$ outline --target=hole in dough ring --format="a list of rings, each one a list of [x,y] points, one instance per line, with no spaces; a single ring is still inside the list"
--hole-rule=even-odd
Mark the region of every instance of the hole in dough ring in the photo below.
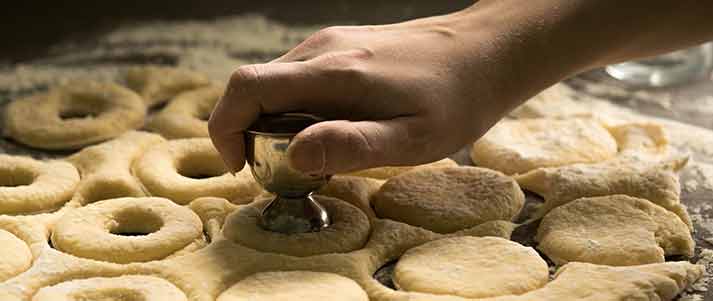
[[[5,117],[5,134],[22,143],[34,147],[46,149],[74,149],[116,137],[129,130],[138,128],[143,125],[146,109],[141,98],[135,93],[127,89],[112,83],[102,83],[87,81],[77,81],[54,89],[45,94],[35,95],[28,98],[14,101],[8,105]],[[78,118],[61,118],[68,115]]]
[[[216,85],[202,88],[182,93],[176,97],[163,109],[148,122],[146,127],[151,131],[156,132],[169,139],[174,139],[200,137],[208,137],[208,131],[207,120],[211,113],[216,103],[222,95],[224,88]]]
[[[370,224],[366,215],[359,209],[352,205],[338,199],[315,194],[314,198],[326,209],[330,216],[332,224],[328,227],[318,232],[294,234],[285,234],[264,230],[257,224],[262,209],[270,198],[263,199],[241,207],[228,216],[223,231],[225,237],[237,243],[256,250],[302,257],[330,253],[345,253],[362,248],[368,239],[370,231]]]
[[[521,210],[525,202],[525,198],[517,183],[511,178],[499,172],[483,168],[471,167],[441,167],[439,168],[427,168],[410,171],[389,179],[373,196],[372,200],[377,216],[402,222],[440,233],[451,233],[478,225],[491,220],[512,220]]]
[[[0,282],[4,281],[17,275],[25,271],[30,268],[33,259],[32,254],[26,242],[17,237],[13,234],[5,230],[0,229],[0,254],[3,254],[0,257]]]
[[[40,289],[31,300],[36,301],[68,301],[101,300],[144,301],[161,301],[165,300],[178,301],[183,301],[188,300],[185,294],[181,290],[171,283],[163,279],[151,276],[137,275],[127,275],[129,276],[111,277],[96,277],[92,278],[68,281]]]
[[[505,239],[496,237],[477,237],[465,236],[436,240],[408,250],[399,260],[394,270],[393,278],[395,286],[407,291],[445,295],[455,295],[468,298],[481,298],[522,294],[542,287],[548,282],[549,272],[547,264],[533,249]]]
[[[148,150],[135,164],[133,170],[144,186],[152,195],[168,198],[179,204],[186,204],[200,197],[219,197],[234,201],[251,200],[263,190],[253,178],[249,168],[245,168],[233,176],[229,174],[217,151],[213,146],[209,138],[192,138],[186,139],[172,140],[155,146]]]
[[[79,174],[75,167],[69,163],[61,161],[40,161],[28,157],[5,155],[0,155],[0,214],[22,214],[46,212],[60,207],[71,198],[80,180]]]
[[[216,301],[264,301],[281,300],[304,301],[322,300],[341,301],[368,301],[369,299],[366,293],[354,280],[332,273],[301,271],[290,271],[286,272],[267,272],[255,274],[242,280],[229,288],[218,297]]]
[[[57,223],[51,237],[52,243],[57,249],[79,257],[118,263],[143,262],[162,259],[184,248],[202,237],[202,225],[198,216],[189,209],[162,198],[150,197],[140,198],[118,198],[97,202],[67,213]],[[124,236],[127,234],[146,234],[134,236]]]

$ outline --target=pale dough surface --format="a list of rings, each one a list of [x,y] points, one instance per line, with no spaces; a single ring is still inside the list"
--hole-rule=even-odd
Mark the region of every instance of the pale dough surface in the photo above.
[[[10,232],[0,229],[0,254],[3,254],[0,257],[0,282],[4,281],[30,268],[33,259],[32,254],[26,243]]]
[[[169,67],[145,66],[143,67],[135,67],[128,70],[126,76],[126,82],[129,87],[141,95],[146,106],[151,107],[168,101],[177,95],[183,92],[196,89],[211,84],[210,80],[204,75],[196,72],[184,69]]]
[[[548,119],[525,119],[521,120],[502,120],[472,145],[471,158],[476,165],[501,171],[506,174],[514,174],[523,173],[539,167],[551,167],[577,163],[599,162],[613,157],[617,151],[617,146],[616,142],[609,132],[598,122],[592,119],[568,119],[564,120]]]
[[[542,287],[548,282],[549,272],[547,264],[533,249],[505,239],[496,237],[475,237],[466,236],[436,240],[408,250],[399,260],[395,268],[393,278],[395,285],[403,290],[441,295],[447,294],[470,298],[483,298],[525,293]]]
[[[58,209],[72,197],[80,180],[80,176],[76,168],[66,161],[40,161],[29,157],[0,154],[0,214],[24,214],[44,212]]]
[[[315,193],[336,198],[347,202],[362,210],[370,219],[376,217],[374,210],[371,207],[370,201],[373,195],[378,191],[385,181],[373,178],[341,175],[336,175],[331,178],[329,182]]]
[[[519,213],[524,204],[524,195],[515,180],[499,172],[483,168],[473,167],[441,167],[413,170],[399,175],[388,180],[373,197],[372,200],[377,216],[402,222],[440,233],[450,233],[493,220],[511,220]]]
[[[147,129],[160,134],[164,137],[168,139],[190,138],[197,137],[209,137],[207,121],[215,105],[223,94],[224,87],[217,85],[210,85],[204,87],[182,93],[178,95],[158,113],[151,118],[146,125]]]
[[[221,197],[236,202],[244,202],[261,193],[262,189],[254,179],[248,166],[233,176],[228,173],[223,161],[211,142],[209,138],[174,139],[167,142],[154,145],[144,153],[142,157],[136,161],[133,167],[134,174],[138,177],[145,188],[151,195],[168,198],[179,204],[187,204],[197,198],[202,197]]]
[[[140,275],[128,275],[130,276],[110,277],[98,277],[68,281],[51,286],[43,288],[32,298],[32,301],[88,301],[92,300],[123,301],[188,301],[186,295],[179,289],[168,281],[156,277]]]
[[[459,165],[456,162],[449,158],[445,158],[435,162],[414,166],[395,166],[379,167],[352,172],[345,175],[351,176],[355,176],[373,178],[378,179],[385,180],[403,173],[415,169],[429,168],[440,167],[454,167]]]
[[[250,248],[266,252],[270,252],[302,257],[330,253],[343,253],[356,250],[364,246],[370,234],[370,224],[367,216],[360,210],[347,202],[334,198],[318,195],[313,196],[329,213],[331,221],[330,226],[318,232],[314,232],[294,234],[286,234],[268,231],[261,228],[257,223],[262,209],[271,198],[265,198],[239,208],[227,218],[223,231],[226,238]]]
[[[554,209],[544,217],[538,229],[536,239],[539,243],[538,248],[558,265],[573,261],[619,266],[664,262],[664,255],[677,255],[692,256],[695,244],[687,226],[674,214],[646,200],[622,195],[578,199]]]
[[[217,301],[270,301],[274,300],[297,301],[330,300],[339,301],[369,301],[368,296],[360,286],[353,280],[336,274],[319,272],[303,271],[290,271],[288,272],[271,272],[259,273],[242,280],[229,288],[218,297]]]

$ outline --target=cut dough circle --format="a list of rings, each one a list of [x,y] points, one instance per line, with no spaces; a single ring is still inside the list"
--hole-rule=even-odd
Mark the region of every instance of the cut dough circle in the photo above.
[[[198,197],[219,197],[240,203],[249,201],[262,192],[262,189],[254,179],[248,167],[233,175],[228,173],[223,161],[208,137],[172,140],[152,147],[135,163],[133,170],[149,193],[155,196],[168,198],[179,204],[187,204]]]
[[[5,155],[0,155],[0,214],[24,214],[50,211],[60,207],[71,198],[80,180],[80,176],[77,170],[72,164],[61,161],[40,161],[28,157]]]
[[[184,292],[168,281],[153,276],[135,275],[128,275],[117,277],[97,277],[64,282],[51,286],[40,289],[33,298],[32,301],[69,301],[102,300],[143,301],[162,301],[166,300],[177,301],[186,301],[188,300]]]
[[[51,236],[52,243],[57,249],[79,257],[117,263],[143,262],[162,259],[189,246],[192,242],[203,239],[202,224],[200,218],[188,208],[178,205],[164,198],[144,197],[140,198],[117,198],[94,203],[67,213],[57,223]],[[137,234],[141,234],[136,236],[125,236],[120,234]]]
[[[373,194],[379,190],[384,181],[382,180],[372,178],[338,175],[337,175],[332,177],[326,185],[316,192],[318,194],[336,198],[347,202],[362,210],[369,218],[376,218],[374,211],[370,205],[370,201]]]
[[[318,232],[291,234],[285,234],[264,230],[257,224],[262,210],[271,198],[264,198],[239,208],[227,217],[223,232],[227,239],[253,249],[265,252],[277,253],[301,257],[330,253],[344,253],[360,249],[365,245],[370,233],[370,224],[368,218],[361,210],[346,202],[338,199],[319,195],[312,196],[328,211],[331,221],[330,226]]]
[[[25,99],[15,100],[7,106],[5,118],[5,135],[11,137],[21,143],[31,146],[44,149],[74,149],[116,137],[129,130],[138,128],[143,125],[146,109],[140,97],[132,91],[112,83],[102,83],[87,81],[77,81],[56,88],[45,94],[35,95]]]
[[[368,301],[369,299],[365,291],[353,280],[336,274],[320,272],[302,271],[289,271],[287,272],[267,272],[255,274],[242,280],[229,288],[218,297],[216,301],[266,301],[279,300],[302,301],[324,300],[345,301]]]
[[[597,121],[590,119],[527,119],[523,120],[504,120],[495,125],[487,134],[474,143],[471,153],[471,158],[476,165],[494,169],[509,174],[523,173],[536,168],[559,166],[576,163],[583,163],[598,162],[614,157],[617,152],[617,143],[608,131]]]
[[[180,93],[202,87],[210,84],[210,80],[205,75],[188,70],[170,67],[148,66],[130,68],[127,72],[126,77],[127,85],[133,90],[140,94],[146,106],[154,106],[169,100]]]
[[[150,119],[146,127],[151,131],[156,132],[169,139],[174,139],[200,137],[208,137],[208,130],[207,121],[215,105],[222,95],[224,90],[223,86],[212,85],[182,93],[177,96],[164,108]]]
[[[389,179],[373,197],[372,200],[377,216],[402,222],[440,233],[449,233],[472,227],[487,221],[496,220],[512,220],[523,207],[525,198],[517,183],[511,178],[499,172],[483,168],[471,167],[442,167],[413,170]]]
[[[350,176],[354,176],[372,178],[385,180],[411,170],[418,169],[426,168],[445,167],[455,167],[459,165],[456,162],[449,158],[446,158],[430,163],[414,166],[393,166],[379,167],[352,172],[345,175]]]
[[[534,249],[499,237],[478,237],[464,236],[435,240],[409,250],[399,259],[394,270],[393,279],[396,286],[404,291],[427,293],[442,295],[455,295],[468,298],[481,298],[522,294],[542,287],[548,282],[549,272],[547,264]]]
[[[538,248],[558,265],[573,261],[619,266],[636,265],[651,263],[664,262],[664,255],[679,255],[692,256],[695,244],[687,227],[676,215],[646,200],[622,195],[614,195],[601,197],[582,198],[556,208],[544,217],[538,229],[536,239],[539,243]]]
[[[96,145],[85,148],[81,151],[67,158],[67,160],[76,166],[82,175],[80,183],[74,198],[82,205],[101,200],[122,197],[134,197],[145,196],[141,183],[131,174],[131,164],[135,161],[151,146],[164,142],[165,141],[160,135],[144,132],[130,131],[112,140]]]
[[[32,254],[27,244],[10,232],[0,229],[0,254],[3,254],[0,257],[0,282],[4,281],[21,273],[30,268],[33,259]]]

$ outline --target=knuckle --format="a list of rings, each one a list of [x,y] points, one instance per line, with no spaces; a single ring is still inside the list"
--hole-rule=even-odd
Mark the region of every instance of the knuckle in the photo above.
[[[343,32],[343,28],[338,26],[333,26],[331,27],[323,28],[310,36],[301,44],[309,46],[315,46],[327,44],[334,41],[338,39],[342,36]]]
[[[257,65],[245,65],[237,68],[231,75],[229,82],[231,88],[236,88],[241,87],[245,85],[256,84],[260,82],[260,76],[259,69]]]

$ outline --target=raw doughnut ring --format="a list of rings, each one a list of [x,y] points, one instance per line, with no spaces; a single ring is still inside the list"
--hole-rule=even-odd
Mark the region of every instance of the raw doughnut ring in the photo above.
[[[127,275],[129,276],[111,277],[96,277],[92,278],[68,281],[40,289],[31,300],[36,301],[71,301],[94,300],[127,300],[160,301],[166,300],[177,301],[181,301],[188,300],[185,294],[181,290],[171,283],[163,279],[151,276],[137,275]]]
[[[16,100],[8,105],[5,117],[5,135],[27,145],[45,149],[75,149],[90,144],[110,139],[120,135],[127,130],[139,128],[143,125],[146,109],[141,99],[136,93],[112,83],[102,83],[87,81],[77,81],[54,89],[46,94],[35,95],[25,99]]]
[[[188,246],[202,237],[202,225],[198,216],[189,209],[178,205],[166,199],[153,197],[143,197],[141,198],[118,198],[97,202],[67,213],[56,224],[51,239],[56,249],[81,257],[117,263],[143,262],[162,259]],[[140,233],[146,235],[134,236],[121,236],[130,233]]]
[[[208,137],[208,132],[207,121],[216,103],[222,95],[224,88],[216,85],[217,86],[210,86],[182,93],[175,98],[148,122],[146,127],[151,131],[156,132],[169,139],[173,139],[199,137]]]
[[[191,90],[210,84],[210,80],[205,75],[188,70],[170,67],[145,66],[132,68],[127,71],[127,85],[133,90],[138,92],[143,98],[146,106],[150,107],[167,101],[180,93]]]
[[[234,176],[230,175],[218,153],[213,146],[209,138],[192,138],[186,139],[173,140],[155,146],[147,151],[134,165],[134,172],[144,186],[152,195],[168,198],[179,204],[187,204],[196,198],[209,196],[220,197],[233,201],[243,202],[251,200],[263,190],[253,178],[249,168],[245,168]]]
[[[332,224],[328,227],[317,232],[294,234],[285,234],[264,230],[257,224],[262,209],[270,198],[262,199],[241,207],[227,217],[223,232],[226,238],[250,248],[261,251],[302,257],[330,253],[344,253],[356,250],[364,246],[369,236],[370,230],[370,224],[368,218],[361,210],[346,202],[334,198],[318,195],[314,195],[315,199],[329,212]]]
[[[336,274],[320,272],[302,271],[290,271],[286,272],[265,272],[252,275],[235,284],[221,294],[216,301],[260,301],[281,300],[304,301],[320,300],[341,301],[368,301],[369,299],[365,291],[353,280]]]
[[[33,257],[31,252],[26,242],[20,239],[10,232],[0,229],[0,254],[3,254],[0,258],[0,282],[4,281],[21,273],[30,268]]]
[[[71,198],[80,180],[79,172],[69,163],[61,161],[51,161],[45,162],[26,157],[6,155],[0,155],[0,193],[0,214],[23,214],[44,212],[58,208]]]

